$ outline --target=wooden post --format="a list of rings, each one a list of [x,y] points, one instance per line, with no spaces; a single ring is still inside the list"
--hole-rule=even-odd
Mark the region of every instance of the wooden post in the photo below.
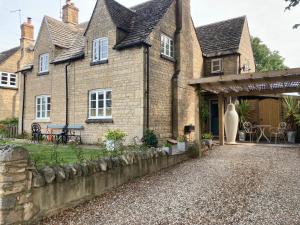
[[[224,146],[225,143],[224,138],[225,135],[224,134],[225,127],[224,126],[224,96],[222,95],[218,95],[218,103],[219,119],[219,141],[221,146]]]
[[[195,142],[199,144],[200,144],[201,140],[201,131],[202,121],[200,121],[200,98],[199,91],[197,88],[195,91],[195,116],[194,114],[195,118]]]

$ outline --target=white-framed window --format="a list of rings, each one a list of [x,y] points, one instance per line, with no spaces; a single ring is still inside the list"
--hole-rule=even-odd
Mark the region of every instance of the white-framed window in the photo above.
[[[211,62],[211,73],[218,73],[223,72],[223,61],[220,57],[219,59],[213,59]]]
[[[39,72],[42,73],[49,72],[49,53],[45,53],[45,54],[40,55],[39,60]]]
[[[13,74],[5,72],[0,72],[0,86],[4,87],[8,87],[15,88],[17,87],[17,75],[15,74]]]
[[[112,92],[109,88],[104,90],[96,90],[90,91],[89,96],[89,119],[107,119],[112,118]]]
[[[43,96],[37,96],[36,99],[36,119],[50,119],[51,109],[51,97],[46,95],[41,95]]]
[[[100,38],[93,40],[93,54],[92,58],[93,62],[97,62],[105,60],[109,59],[108,58],[108,38],[106,37],[102,38]]]
[[[174,58],[175,56],[174,47],[174,43],[173,39],[163,34],[161,36],[161,54],[162,54],[169,57]]]

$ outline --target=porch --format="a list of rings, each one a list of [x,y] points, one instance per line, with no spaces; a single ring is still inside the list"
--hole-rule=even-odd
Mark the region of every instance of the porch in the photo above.
[[[200,91],[200,93],[213,94],[217,96],[218,112],[218,123],[219,141],[220,145],[225,145],[225,129],[224,124],[225,104],[225,100],[235,97],[258,96],[263,96],[270,95],[274,96],[279,95],[285,93],[292,93],[299,92],[300,88],[300,68],[293,68],[295,69],[290,69],[275,71],[252,73],[245,74],[220,76],[206,77],[198,79],[191,80],[189,83],[190,85],[195,87],[197,91]],[[198,137],[200,140],[200,133]],[[201,131],[200,127],[198,130]]]

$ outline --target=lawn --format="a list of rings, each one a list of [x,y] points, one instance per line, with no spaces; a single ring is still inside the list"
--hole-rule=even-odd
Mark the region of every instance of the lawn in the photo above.
[[[95,146],[90,147],[86,146],[81,147],[72,145],[63,145],[41,144],[20,144],[19,142],[7,141],[0,141],[0,146],[3,145],[12,144],[26,148],[29,151],[31,159],[35,162],[36,166],[39,167],[47,165],[59,165],[73,163],[78,163],[87,160],[95,160],[102,157],[116,155],[120,154],[120,152],[109,152],[104,150],[99,147]]]

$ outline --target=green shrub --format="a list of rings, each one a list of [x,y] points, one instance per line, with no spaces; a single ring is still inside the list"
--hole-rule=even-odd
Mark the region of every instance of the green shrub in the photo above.
[[[153,132],[155,131],[150,130],[146,130],[146,131],[142,140],[145,145],[149,147],[156,147],[154,148],[158,147],[158,139],[155,133]]]
[[[11,118],[4,120],[0,121],[0,124],[7,125],[18,125],[18,118]]]
[[[210,133],[205,133],[202,135],[202,139],[206,140],[210,140],[213,139],[213,135]]]
[[[182,135],[180,135],[177,139],[178,142],[186,142],[187,140],[186,136]]]
[[[123,139],[127,136],[126,133],[120,130],[108,130],[106,134],[105,135],[105,139],[107,140],[118,141],[125,140]]]
[[[163,147],[169,148],[173,147],[171,146],[173,145],[168,142],[166,142]]]
[[[187,152],[187,153],[190,158],[196,159],[200,157],[200,148],[198,144],[194,143],[195,144],[189,145]]]

